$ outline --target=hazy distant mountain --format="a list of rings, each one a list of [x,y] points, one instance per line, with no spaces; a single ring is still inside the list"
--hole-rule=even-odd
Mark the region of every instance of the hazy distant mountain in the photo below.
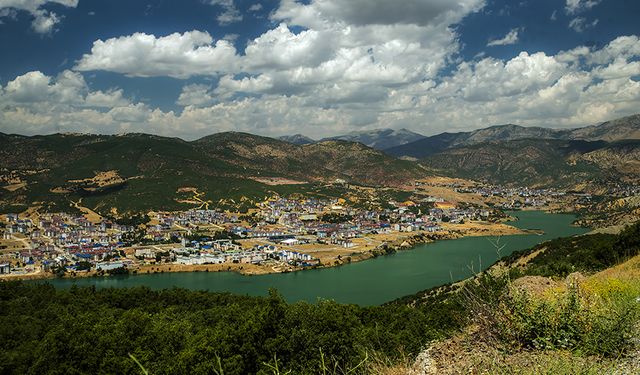
[[[344,135],[329,137],[322,140],[340,140],[354,142],[358,142],[379,150],[384,150],[389,148],[414,142],[420,139],[424,138],[424,136],[406,129],[395,130],[386,128],[387,129],[378,129],[369,131],[353,132]]]
[[[450,148],[477,144],[485,142],[500,141],[505,141],[530,138],[549,139],[566,139],[568,131],[537,127],[527,127],[511,124],[494,126],[469,132],[449,133],[444,133],[424,138],[414,142],[384,150],[387,153],[399,157],[405,156],[420,159],[440,152]]]
[[[565,139],[569,131],[538,127],[527,127],[511,124],[499,125],[477,130],[467,133],[459,138],[452,146],[471,145],[484,142],[497,141],[505,141],[530,138],[539,139]]]
[[[296,135],[291,135],[281,136],[277,139],[287,142],[298,145],[302,145],[314,143],[316,141],[311,138],[308,137],[301,134],[294,134]]]
[[[399,157],[408,157],[420,159],[453,148],[474,145],[486,142],[509,141],[524,139],[536,139],[557,140],[616,141],[632,139],[640,139],[640,115],[634,115],[610,121],[597,125],[574,129],[557,129],[538,127],[526,127],[512,124],[492,126],[487,128],[467,132],[451,133],[444,133],[428,137],[406,144],[386,149],[385,152],[391,155]]]
[[[575,129],[569,133],[572,139],[597,140],[612,141],[616,141],[634,139],[640,139],[640,114],[629,116],[605,122],[598,125]]]

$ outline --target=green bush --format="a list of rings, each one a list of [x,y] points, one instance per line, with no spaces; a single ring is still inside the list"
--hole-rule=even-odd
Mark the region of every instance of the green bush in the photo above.
[[[638,304],[631,295],[618,294],[612,298],[594,300],[593,296],[587,295],[574,286],[570,287],[566,292],[550,297],[533,296],[524,291],[509,286],[503,290],[502,297],[498,300],[482,300],[469,292],[467,301],[472,313],[472,320],[479,324],[488,337],[495,339],[498,344],[507,351],[514,352],[522,350],[569,350],[586,355],[599,355],[611,357],[622,356],[633,347],[633,336],[636,332],[640,310]]]

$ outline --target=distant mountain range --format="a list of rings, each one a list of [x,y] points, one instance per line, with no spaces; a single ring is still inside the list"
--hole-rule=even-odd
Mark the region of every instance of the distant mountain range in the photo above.
[[[609,142],[632,139],[640,139],[640,115],[634,115],[610,121],[597,125],[580,128],[563,130],[538,127],[525,127],[511,124],[494,126],[469,132],[445,133],[423,138],[413,142],[398,146],[385,149],[386,153],[398,157],[408,157],[418,159],[424,158],[441,152],[448,149],[473,145],[485,142],[508,141],[523,139],[543,139],[596,141],[601,140]]]
[[[560,130],[512,125],[495,126],[470,132],[446,133],[422,139],[412,143],[385,150],[390,155],[416,160],[434,173],[483,181],[495,184],[538,186],[557,186],[580,189],[615,185],[621,182],[637,182],[640,178],[640,115],[634,115],[578,129]]]
[[[406,129],[401,129],[397,130],[384,128],[386,129],[381,129],[359,132],[352,132],[344,135],[325,138],[322,141],[331,140],[338,140],[361,143],[375,149],[382,150],[414,142],[426,137],[424,136]]]
[[[296,135],[286,136],[282,136],[278,137],[278,139],[283,141],[297,145],[304,145],[309,144],[317,142],[311,138],[308,137],[301,134],[294,134]]]
[[[596,125],[573,129],[557,129],[541,127],[527,127],[513,124],[497,125],[473,131],[453,133],[443,133],[432,136],[425,136],[406,129],[395,130],[386,128],[367,131],[353,132],[343,135],[328,137],[320,140],[340,140],[352,142],[357,142],[397,157],[409,157],[418,159],[435,154],[450,148],[473,145],[485,142],[504,141],[523,139],[586,140],[590,141],[603,140],[608,142],[629,139],[640,139],[640,115],[634,115]],[[299,145],[311,144],[317,141],[301,134],[282,136],[277,139]]]

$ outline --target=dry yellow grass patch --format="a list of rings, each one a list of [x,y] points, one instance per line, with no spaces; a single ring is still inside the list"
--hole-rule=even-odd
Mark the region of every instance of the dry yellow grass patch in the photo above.
[[[82,200],[83,199],[81,199],[76,202],[72,202],[73,206],[80,210],[85,215],[83,215],[86,219],[92,223],[96,224],[99,223],[103,220],[103,217],[91,209],[80,205]]]
[[[13,192],[20,189],[26,188],[27,184],[26,182],[19,182],[21,183],[16,183],[4,186],[3,188],[11,192]]]

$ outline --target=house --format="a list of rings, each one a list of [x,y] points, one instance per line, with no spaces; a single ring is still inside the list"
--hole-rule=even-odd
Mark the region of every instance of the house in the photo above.
[[[286,239],[282,241],[281,240],[281,244],[288,246],[298,245],[300,241],[294,238],[288,238],[290,239]]]
[[[350,240],[346,239],[348,240],[345,240],[341,241],[340,245],[344,248],[350,248],[354,247],[354,243]]]
[[[139,248],[135,250],[135,257],[139,258],[150,259],[155,259],[156,253],[155,255],[155,251],[149,248]]]
[[[0,264],[0,274],[9,274],[10,272],[10,264],[6,263],[2,263],[4,264]]]
[[[124,263],[120,262],[104,262],[100,263],[96,263],[96,270],[98,270],[107,271],[125,267]]]

